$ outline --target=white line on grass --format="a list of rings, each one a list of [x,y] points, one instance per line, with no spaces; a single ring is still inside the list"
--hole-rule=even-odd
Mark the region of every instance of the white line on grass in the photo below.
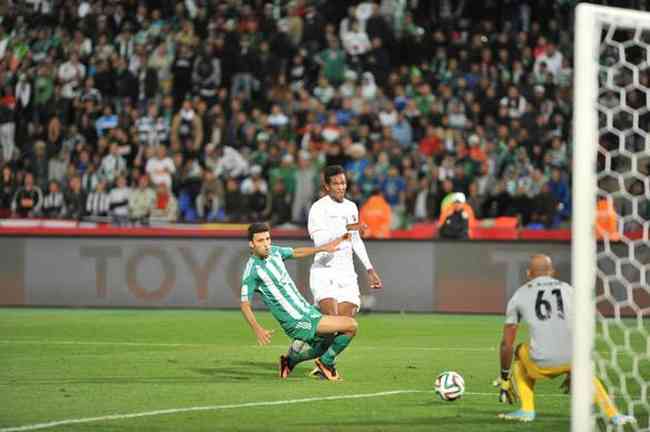
[[[116,414],[103,416],[62,420],[0,429],[0,432],[14,432],[38,430],[73,424],[129,419],[134,418],[172,414],[199,411],[210,411],[253,407],[283,405],[323,401],[350,399],[370,398],[395,395],[409,393],[418,393],[422,390],[395,390],[376,393],[344,395],[335,396],[319,397],[285,400],[252,402],[239,404],[222,405],[202,406],[160,410],[127,414]]]
[[[65,345],[100,345],[131,346],[174,347],[195,347],[218,346],[220,344],[177,343],[160,343],[138,342],[100,341],[69,341],[47,340],[0,340],[1,344],[42,344]],[[493,347],[406,347],[392,346],[381,347],[360,345],[355,347],[355,349],[368,350],[399,350],[422,351],[456,351],[479,352],[493,352],[497,349]],[[286,349],[287,345],[269,345],[268,348],[281,348]],[[253,348],[257,347],[255,344],[248,347]]]
[[[333,396],[285,400],[252,402],[239,404],[204,406],[160,410],[127,414],[118,414],[95,417],[71,419],[14,427],[0,429],[0,432],[15,432],[36,430],[56,427],[65,425],[127,419],[133,418],[173,414],[186,412],[199,411],[210,411],[265,406],[285,405],[310,402],[378,397],[412,393],[432,393],[432,391],[418,390],[395,390],[376,393]],[[495,396],[495,393],[466,392],[465,394],[475,396]],[[566,395],[554,394],[548,394],[544,397],[567,397]]]
[[[395,390],[375,393],[331,396],[284,400],[253,402],[238,404],[203,406],[181,408],[160,410],[127,414],[116,414],[103,416],[62,420],[0,429],[0,432],[18,432],[52,428],[65,425],[127,419],[180,413],[198,411],[211,411],[242,408],[295,404],[312,402],[336,400],[370,398],[403,394],[418,393],[433,393],[433,390]],[[466,392],[465,395],[474,396],[484,396],[497,397],[496,393]],[[569,396],[562,394],[545,394],[544,397],[562,397],[566,398]]]

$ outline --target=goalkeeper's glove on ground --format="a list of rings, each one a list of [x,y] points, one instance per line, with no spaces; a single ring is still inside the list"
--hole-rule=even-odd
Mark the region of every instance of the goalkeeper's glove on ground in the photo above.
[[[512,404],[516,401],[516,397],[512,383],[509,376],[509,371],[502,371],[501,376],[494,382],[495,386],[499,388],[499,401],[502,403],[507,403]]]

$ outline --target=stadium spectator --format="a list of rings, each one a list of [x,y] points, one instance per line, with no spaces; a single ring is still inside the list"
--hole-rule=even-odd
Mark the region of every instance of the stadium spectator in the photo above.
[[[245,208],[243,203],[244,199],[239,186],[237,179],[231,177],[231,178],[226,179],[225,183],[224,202],[223,206],[224,212],[224,220],[227,222],[236,222],[242,220]]]
[[[93,217],[106,217],[109,215],[110,207],[110,202],[109,195],[107,191],[107,181],[103,179],[97,182],[94,189],[89,189],[93,192],[89,192],[86,201],[86,215]]]
[[[394,209],[403,207],[405,198],[404,195],[406,185],[403,177],[399,173],[398,167],[390,166],[387,175],[381,185],[382,192],[390,206]]]
[[[73,50],[68,61],[61,64],[58,69],[57,76],[62,85],[62,95],[64,102],[64,112],[62,113],[62,117],[68,124],[68,121],[71,117],[71,111],[74,98],[78,96],[79,87],[83,81],[86,75],[86,66],[79,61],[79,53],[74,51]]]
[[[214,169],[215,175],[223,179],[231,177],[240,177],[247,174],[249,167],[249,162],[235,149],[229,146],[220,146],[216,148],[216,154],[217,160]]]
[[[426,127],[426,131],[425,135],[419,142],[418,150],[423,156],[428,157],[438,157],[442,150],[442,144],[439,137],[439,132],[433,125],[429,124]]]
[[[117,115],[113,111],[112,107],[109,105],[104,106],[102,115],[96,120],[95,124],[97,135],[99,137],[107,135],[109,131],[117,127],[119,119]]]
[[[65,199],[66,219],[80,220],[85,216],[86,210],[86,204],[87,194],[82,188],[81,179],[76,173],[69,178],[67,190],[64,195]]]
[[[245,101],[250,100],[254,92],[259,91],[260,82],[256,79],[255,74],[257,67],[257,54],[255,49],[251,47],[248,39],[244,38],[240,40],[235,69],[230,92],[231,96],[235,98],[240,97]]]
[[[322,68],[322,74],[327,83],[330,83],[334,86],[339,86],[344,80],[345,64],[345,55],[344,51],[340,49],[339,41],[335,38],[329,38],[327,41],[328,48],[318,54],[315,60]]]
[[[82,188],[87,191],[95,190],[97,185],[102,178],[98,173],[95,163],[90,163],[87,168],[84,172],[81,178],[82,180]],[[65,178],[65,172],[64,175]]]
[[[362,196],[362,200],[364,201],[369,198],[373,190],[378,187],[379,183],[377,178],[375,174],[376,170],[375,166],[369,163],[365,168],[362,174],[356,181]]]
[[[318,189],[319,170],[316,162],[312,161],[312,157],[307,150],[301,150],[298,156],[298,168],[296,172],[296,189],[293,201],[293,207],[291,211],[291,219],[298,224],[303,225],[307,222],[307,216],[309,212],[309,208],[316,196]]]
[[[201,191],[197,196],[195,205],[199,219],[205,221],[212,222],[224,219],[223,210],[224,192],[222,183],[215,175],[213,171],[209,170],[205,170],[203,174],[203,181]]]
[[[446,206],[444,203],[438,223],[440,238],[449,239],[467,239],[471,237],[471,229],[475,224],[475,217],[472,208],[466,203],[466,199],[464,193],[454,193],[451,197],[450,202]]]
[[[109,192],[109,201],[110,213],[113,225],[120,227],[128,226],[129,222],[129,201],[131,192],[127,185],[127,181],[125,175],[118,175],[116,182],[116,186]]]
[[[272,169],[269,173],[270,183],[272,189],[274,188],[275,184],[281,181],[284,185],[284,188],[289,199],[289,204],[290,208],[293,201],[293,197],[295,193],[297,180],[297,169],[294,163],[294,158],[292,154],[288,153],[282,157],[280,166]]]
[[[570,213],[570,190],[567,182],[563,177],[562,171],[558,168],[553,168],[551,171],[551,177],[548,183],[550,191],[553,196],[558,203],[559,213],[560,217],[564,219],[568,217]]]
[[[283,178],[278,178],[272,187],[270,200],[271,198],[270,212],[269,216],[272,226],[279,226],[291,223],[292,196],[288,191]]]
[[[35,184],[42,190],[46,190],[48,187],[49,171],[49,162],[47,152],[46,143],[40,139],[34,145],[34,152],[28,160],[26,161],[30,170],[34,176]]]
[[[41,189],[34,184],[34,178],[31,173],[27,173],[24,178],[24,182],[22,187],[18,188],[12,200],[12,210],[13,214],[20,218],[29,218],[36,217],[40,212],[43,202],[43,195]]]
[[[171,129],[171,143],[174,148],[191,149],[198,149],[203,140],[203,123],[201,117],[195,111],[190,100],[185,100],[180,111],[173,118]]]
[[[250,176],[242,181],[240,188],[246,202],[247,213],[251,221],[256,221],[263,220],[268,212],[269,208],[269,188],[267,183],[262,176],[262,168],[258,165],[254,165],[250,171]]]
[[[371,195],[361,208],[359,217],[362,224],[365,224],[369,227],[363,232],[363,236],[367,238],[390,238],[390,230],[392,223],[392,210],[390,206],[383,196],[380,189],[374,189]]]
[[[549,42],[543,46],[543,52],[536,56],[534,67],[534,71],[536,74],[542,65],[545,65],[547,70],[550,72],[554,79],[557,79],[563,66],[563,56],[561,52],[557,50],[555,43]]]
[[[151,210],[150,221],[153,222],[175,222],[178,217],[178,204],[176,199],[168,187],[165,183],[159,183],[156,187],[156,193],[154,205]]]
[[[109,182],[109,184],[113,184],[117,176],[120,175],[125,174],[127,165],[125,159],[119,153],[119,146],[116,142],[110,143],[110,152],[102,159],[99,172],[99,176]]]
[[[539,193],[533,197],[532,206],[532,223],[545,228],[552,228],[556,226],[558,222],[556,217],[558,208],[558,202],[551,192],[548,183],[544,182]]]
[[[439,184],[436,178],[436,172],[432,172],[430,177],[426,176],[422,177],[419,182],[419,190],[415,200],[414,217],[414,221],[419,222],[426,221],[432,219],[437,212],[435,211],[436,200],[438,192]]]
[[[70,152],[63,150],[57,154],[49,159],[48,166],[48,176],[50,181],[54,180],[60,183],[63,179],[65,175],[66,168],[70,161]]]
[[[16,182],[14,173],[9,165],[4,165],[2,168],[2,172],[0,178],[0,218],[7,218],[11,216],[12,202],[16,189]]]
[[[48,191],[43,200],[43,204],[41,208],[41,212],[43,217],[51,219],[58,219],[63,217],[66,212],[63,193],[61,192],[59,183],[56,181],[50,181],[48,185]]]
[[[156,186],[159,184],[164,183],[170,189],[172,185],[172,176],[176,171],[176,167],[172,159],[167,156],[167,148],[162,145],[156,148],[154,156],[147,160],[145,170],[152,182]]]
[[[150,216],[156,201],[156,195],[149,185],[149,176],[145,174],[138,177],[138,185],[136,189],[132,190],[129,196],[129,218],[133,223],[141,225],[148,225]]]
[[[135,123],[136,132],[137,130],[138,141],[141,151],[145,148],[150,146],[153,147],[160,145],[160,140],[158,120],[159,120],[158,113],[158,105],[154,102],[150,102],[147,108],[146,114],[138,118],[138,119]]]
[[[466,171],[464,166],[460,163],[457,163],[454,168],[452,184],[453,184],[453,190],[465,194],[469,192],[470,177],[466,175]]]

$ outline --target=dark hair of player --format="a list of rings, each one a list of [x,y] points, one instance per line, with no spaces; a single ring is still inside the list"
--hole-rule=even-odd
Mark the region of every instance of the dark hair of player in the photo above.
[[[323,172],[324,176],[324,180],[325,184],[329,184],[330,183],[330,179],[335,176],[341,174],[345,174],[345,172],[344,168],[340,165],[331,165],[326,167],[325,167]]]
[[[253,239],[254,234],[259,233],[270,231],[270,227],[267,223],[257,222],[258,223],[253,223],[249,225],[248,230],[248,238],[251,242]]]

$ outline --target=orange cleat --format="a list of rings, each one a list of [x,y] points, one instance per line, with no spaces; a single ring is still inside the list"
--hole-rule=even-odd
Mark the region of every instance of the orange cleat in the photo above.
[[[331,381],[340,381],[342,380],[341,376],[337,372],[335,366],[329,366],[323,363],[320,359],[315,359],[315,363],[324,378]]]

